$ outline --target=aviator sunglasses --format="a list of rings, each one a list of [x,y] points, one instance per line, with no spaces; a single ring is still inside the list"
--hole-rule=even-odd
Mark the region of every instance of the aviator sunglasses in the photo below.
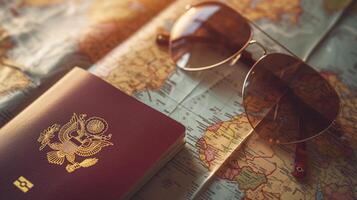
[[[263,45],[252,39],[252,29],[248,20],[231,8],[219,2],[205,2],[190,7],[183,15],[178,18],[171,30],[170,34],[159,34],[156,41],[161,45],[168,45],[171,58],[178,67],[187,71],[199,71],[221,66],[225,64],[234,65],[239,61],[245,64],[249,69],[244,81],[242,90],[243,104],[246,116],[254,131],[262,138],[273,144],[297,144],[295,155],[295,159],[293,175],[297,178],[303,178],[306,174],[306,151],[305,142],[321,134],[333,124],[339,112],[340,106],[339,96],[333,88],[320,74],[297,57],[281,53],[268,53]],[[263,56],[257,60],[253,59],[251,53],[245,49],[252,44],[258,45],[264,51]]]

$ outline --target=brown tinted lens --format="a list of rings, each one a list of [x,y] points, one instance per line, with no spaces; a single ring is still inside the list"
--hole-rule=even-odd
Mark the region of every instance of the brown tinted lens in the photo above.
[[[170,44],[170,53],[177,66],[189,70],[195,68],[196,69],[213,65],[225,60],[232,56],[244,47],[249,41],[251,34],[250,26],[244,18],[231,8],[220,3],[213,2],[199,4],[191,8],[177,20],[171,31]]]
[[[260,136],[273,142],[290,143],[306,140],[315,136],[325,129],[329,127],[339,112],[339,98],[335,90],[330,86],[328,82],[324,79],[313,69],[303,62],[291,56],[275,53],[267,56],[256,63],[248,74],[244,84],[243,101],[247,116],[254,129]]]

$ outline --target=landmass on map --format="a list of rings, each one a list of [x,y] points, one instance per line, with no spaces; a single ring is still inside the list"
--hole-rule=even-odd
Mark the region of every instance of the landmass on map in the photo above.
[[[300,184],[291,174],[293,168],[294,146],[272,146],[268,143],[257,136],[253,135],[229,163],[222,167],[218,175],[221,179],[236,182],[239,189],[244,192],[246,199],[264,199],[268,198],[277,199],[311,199],[315,197],[316,192],[320,192],[325,198],[344,197],[343,199],[353,199],[355,190],[350,186],[357,186],[357,181],[352,177],[357,173],[354,168],[354,163],[357,163],[357,159],[353,152],[352,148],[356,148],[356,139],[357,125],[353,123],[356,119],[353,113],[357,113],[357,100],[356,89],[347,87],[334,72],[324,71],[320,73],[335,87],[341,98],[342,104],[342,109],[338,119],[341,128],[344,135],[350,143],[344,143],[338,142],[337,138],[333,137],[334,133],[330,132],[323,135],[309,143],[311,158],[314,162],[310,162],[311,170],[311,174],[320,174],[320,176],[311,176],[308,183]],[[197,150],[204,165],[210,170],[216,159],[229,143],[234,140],[234,135],[240,134],[245,132],[247,128],[241,128],[250,126],[244,115],[239,115],[228,121],[220,122],[211,126],[207,129],[202,137],[198,139],[197,146]],[[322,191],[315,191],[319,187]],[[281,191],[279,194],[275,191]],[[240,124],[239,128],[236,124]],[[319,184],[318,187],[314,184]]]
[[[21,90],[25,88],[30,84],[30,80],[28,76],[21,71],[20,68],[16,68],[16,64],[7,57],[7,51],[14,47],[14,43],[10,36],[6,30],[0,27],[0,97],[15,91]]]

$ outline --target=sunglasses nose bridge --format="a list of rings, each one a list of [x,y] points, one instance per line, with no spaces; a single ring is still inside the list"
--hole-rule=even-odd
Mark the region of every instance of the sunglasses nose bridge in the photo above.
[[[234,65],[239,61],[237,60],[244,59],[242,60],[247,59],[247,55],[243,55],[242,57],[242,54],[249,54],[249,57],[252,57],[253,56],[244,49],[246,48],[242,49],[234,55],[231,59],[229,63],[232,67]],[[250,42],[249,40],[248,46],[252,45],[256,45],[262,49],[262,55],[259,57],[261,58],[266,55],[267,55],[267,50],[264,46],[264,45],[260,43],[255,40],[251,40]],[[248,64],[252,65],[256,62],[253,60],[254,62]],[[247,62],[242,61],[245,63]],[[253,58],[249,58],[251,59]]]
[[[264,45],[260,43],[255,40],[251,40],[248,45],[248,46],[255,45],[256,45],[262,49],[263,55],[262,56],[268,55],[267,54],[267,50],[264,46]]]

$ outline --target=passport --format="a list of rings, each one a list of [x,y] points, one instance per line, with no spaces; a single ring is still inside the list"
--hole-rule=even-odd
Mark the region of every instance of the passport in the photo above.
[[[184,141],[185,128],[179,123],[122,92],[103,80],[80,68],[75,68],[65,76],[0,130],[0,199],[13,200],[28,199],[32,200],[49,199],[57,200],[70,199],[80,200],[99,199],[125,199],[131,196],[183,147]]]

